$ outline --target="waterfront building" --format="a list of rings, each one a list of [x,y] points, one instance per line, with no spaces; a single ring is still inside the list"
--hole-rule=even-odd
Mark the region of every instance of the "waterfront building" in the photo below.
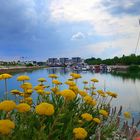
[[[59,58],[60,65],[61,64],[68,64],[69,62],[69,58]]]
[[[72,63],[81,63],[82,61],[81,57],[72,57]]]
[[[49,58],[47,62],[49,64],[55,64],[59,63],[59,60],[56,58]]]

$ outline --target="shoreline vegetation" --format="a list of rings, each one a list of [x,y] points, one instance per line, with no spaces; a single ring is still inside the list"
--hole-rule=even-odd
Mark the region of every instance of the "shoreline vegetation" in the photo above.
[[[91,58],[86,59],[85,62],[89,65],[98,65],[102,64],[111,65],[124,65],[128,66],[133,65],[140,65],[140,55],[130,54],[132,55],[127,56],[123,55],[122,57],[118,57],[116,56],[113,58],[104,59],[98,58],[93,57]]]
[[[89,81],[82,81],[83,86],[80,89],[78,86],[79,79],[82,78],[82,75],[75,73],[71,73],[69,78],[63,83],[59,81],[59,77],[55,74],[50,74],[46,77],[51,79],[52,83],[48,85],[46,78],[38,78],[38,83],[35,87],[29,81],[30,77],[26,75],[21,75],[17,77],[17,80],[20,84],[20,90],[14,89],[8,92],[8,82],[9,78],[12,78],[12,75],[5,73],[0,75],[0,79],[5,83],[5,98],[1,99],[0,106],[0,140],[23,140],[27,139],[34,140],[96,140],[119,139],[136,140],[139,138],[139,132],[138,128],[140,121],[135,122],[133,116],[130,112],[123,111],[121,104],[119,108],[111,106],[111,101],[117,99],[118,94],[111,91],[103,90],[101,88],[97,90],[96,87],[99,81],[95,78],[93,78]],[[13,94],[14,100],[9,99],[9,94]],[[32,97],[32,94],[36,94],[37,96],[34,100]],[[65,85],[68,87],[65,89],[61,89]],[[132,122],[129,126],[129,123],[132,119]]]
[[[38,69],[47,68],[47,66],[29,66],[31,67],[23,66],[16,66],[12,67],[14,66],[8,66],[10,67],[6,67],[0,68],[0,74],[5,73],[10,73],[23,72],[37,70]]]

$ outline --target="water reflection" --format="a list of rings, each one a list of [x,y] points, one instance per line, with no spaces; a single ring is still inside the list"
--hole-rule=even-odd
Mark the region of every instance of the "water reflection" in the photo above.
[[[112,72],[114,73],[110,73],[114,76],[120,77],[124,80],[131,79],[135,84],[135,82],[138,78],[140,81],[140,74],[138,71],[137,73],[133,72]]]

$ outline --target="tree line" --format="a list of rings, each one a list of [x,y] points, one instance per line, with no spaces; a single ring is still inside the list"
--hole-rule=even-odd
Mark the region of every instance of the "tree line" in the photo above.
[[[114,65],[140,65],[140,55],[130,54],[132,55],[127,56],[123,55],[122,57],[118,57],[116,56],[113,58],[106,59],[102,60],[101,58],[96,58],[94,57],[86,59],[85,62],[90,65],[97,65],[101,64]]]

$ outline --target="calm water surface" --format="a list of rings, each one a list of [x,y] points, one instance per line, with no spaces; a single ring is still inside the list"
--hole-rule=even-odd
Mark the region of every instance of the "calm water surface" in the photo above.
[[[118,106],[122,105],[124,110],[129,111],[131,111],[137,120],[140,119],[140,79],[136,79],[128,78],[126,79],[120,76],[115,76],[109,73],[94,73],[87,71],[88,72],[84,71],[83,72],[79,72],[82,76],[82,78],[78,80],[79,85],[78,86],[82,88],[83,86],[84,85],[80,83],[84,80],[89,80],[92,78],[97,78],[100,82],[96,84],[96,88],[99,89],[104,89],[105,86],[106,88],[106,90],[112,91],[118,93],[118,98],[113,100],[112,105],[117,106]],[[13,78],[12,78],[8,80],[8,89],[9,91],[13,89],[19,89],[20,84],[21,83],[16,81],[16,78],[20,75],[26,74],[26,75],[30,76],[30,81],[33,85],[34,86],[38,84],[37,79],[43,77],[47,79],[48,86],[50,83],[51,85],[51,79],[47,77],[49,76],[47,75],[54,73],[58,75],[61,82],[65,82],[70,76],[69,75],[71,71],[70,69],[58,68],[49,68],[47,69],[43,69],[37,70],[30,72],[18,73],[13,75]],[[4,81],[0,81],[0,97],[1,99],[4,95]],[[36,98],[37,94],[35,93],[33,93],[32,97],[35,98]],[[66,84],[63,88],[67,88]],[[12,98],[12,96],[9,97]]]

